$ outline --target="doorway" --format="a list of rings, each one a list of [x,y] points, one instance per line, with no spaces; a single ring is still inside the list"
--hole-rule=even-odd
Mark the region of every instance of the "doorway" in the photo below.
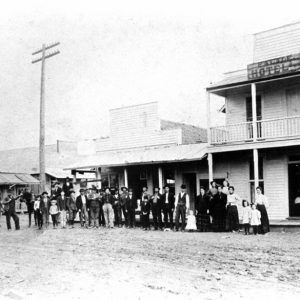
[[[145,169],[142,167],[132,167],[128,168],[128,184],[129,188],[132,188],[133,190],[134,195],[139,199],[142,193],[142,188],[145,186],[147,186],[147,174],[146,169]]]
[[[289,213],[290,217],[300,217],[300,163],[292,163],[294,164],[289,164],[288,168],[289,188]]]
[[[186,184],[187,190],[188,195],[189,193],[190,201],[190,209],[193,210],[195,209],[196,190],[196,173],[185,173],[182,175],[183,179],[183,184]]]

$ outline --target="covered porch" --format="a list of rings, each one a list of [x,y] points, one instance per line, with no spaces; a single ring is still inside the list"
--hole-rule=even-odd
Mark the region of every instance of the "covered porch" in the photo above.
[[[206,152],[207,144],[205,143],[196,144],[134,149],[119,151],[110,151],[100,152],[96,155],[88,158],[85,161],[79,162],[75,165],[68,168],[74,173],[95,170],[96,174],[96,184],[98,188],[103,188],[107,187],[118,188],[124,186],[128,188],[132,188],[138,199],[141,194],[143,186],[147,186],[150,194],[152,194],[154,187],[159,187],[162,194],[164,184],[170,185],[170,190],[175,194],[180,191],[180,185],[184,182],[187,186],[187,190],[191,197],[192,209],[194,206],[194,200],[200,189],[200,183],[198,174],[201,169],[207,170]]]

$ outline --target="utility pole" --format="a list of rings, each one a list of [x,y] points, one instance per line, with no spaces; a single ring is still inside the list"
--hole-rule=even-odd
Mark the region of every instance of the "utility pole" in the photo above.
[[[61,43],[58,42],[51,45],[45,46],[47,45],[43,44],[41,49],[36,51],[32,54],[33,56],[41,53],[41,57],[32,61],[33,64],[41,61],[41,77],[40,100],[40,128],[39,149],[39,158],[40,180],[40,192],[45,191],[46,182],[45,165],[45,60],[60,53],[58,50],[46,55],[47,50],[57,46]]]

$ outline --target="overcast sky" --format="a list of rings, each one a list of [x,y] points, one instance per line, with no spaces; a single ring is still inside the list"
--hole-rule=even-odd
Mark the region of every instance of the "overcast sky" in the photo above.
[[[1,62],[0,83],[0,130],[1,149],[38,145],[39,127],[40,64],[31,64],[32,52],[39,49],[43,43],[50,44],[59,40],[61,54],[46,61],[46,144],[52,143],[57,139],[74,140],[109,135],[108,109],[158,100],[161,118],[189,123],[205,127],[206,123],[205,96],[205,88],[209,83],[219,80],[223,72],[244,68],[252,60],[252,33],[300,20],[297,1],[253,1],[178,1],[174,0],[146,1],[73,1],[25,1],[10,1],[1,7],[0,16],[0,58]],[[216,112],[221,103],[216,100],[211,112]],[[220,118],[212,117],[215,123],[220,122]]]

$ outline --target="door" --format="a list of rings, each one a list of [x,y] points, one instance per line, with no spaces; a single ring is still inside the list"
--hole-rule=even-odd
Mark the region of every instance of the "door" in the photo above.
[[[188,195],[189,193],[190,201],[190,209],[193,210],[195,209],[196,188],[196,173],[184,173],[183,176],[183,184],[186,184],[187,190]]]
[[[288,177],[289,175],[289,212],[291,217],[300,217],[300,163],[298,164],[289,164]]]
[[[143,186],[147,186],[147,173],[143,168],[137,167],[131,167],[129,168],[128,169],[128,184],[129,188],[132,188],[133,190],[134,195],[139,199],[141,197],[142,191]]]

